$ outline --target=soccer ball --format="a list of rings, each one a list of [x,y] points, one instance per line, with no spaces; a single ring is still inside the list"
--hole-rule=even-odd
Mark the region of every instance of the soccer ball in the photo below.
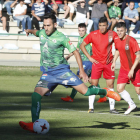
[[[46,120],[42,119],[39,119],[35,121],[33,125],[33,129],[35,133],[36,132],[38,134],[46,134],[49,130],[49,124]]]

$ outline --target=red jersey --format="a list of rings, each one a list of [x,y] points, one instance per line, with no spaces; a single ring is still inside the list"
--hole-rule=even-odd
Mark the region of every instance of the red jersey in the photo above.
[[[98,30],[91,32],[84,40],[84,42],[87,44],[92,43],[92,54],[93,52],[92,58],[93,58],[99,62],[103,64],[108,64],[112,61],[113,57],[112,52],[112,44],[114,40],[114,38],[118,37],[116,32],[112,31],[109,30],[106,34],[104,34],[100,33],[100,30]]]
[[[138,51],[140,51],[140,50],[139,46],[137,42],[134,38],[127,35],[125,39],[124,40],[120,40],[120,38],[119,37],[115,38],[115,48],[119,51],[120,55],[120,57],[121,67],[125,70],[129,71],[134,63],[136,57],[135,53]]]

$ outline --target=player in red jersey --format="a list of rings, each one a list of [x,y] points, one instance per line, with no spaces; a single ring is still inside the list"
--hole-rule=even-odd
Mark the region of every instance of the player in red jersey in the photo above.
[[[117,37],[117,34],[113,31],[107,29],[108,27],[108,23],[106,18],[104,17],[102,17],[99,21],[99,30],[94,31],[89,34],[84,40],[80,47],[83,52],[87,57],[93,64],[92,67],[91,80],[91,84],[95,86],[97,86],[103,72],[103,76],[106,80],[107,87],[111,90],[114,91],[114,83],[115,75],[114,71],[111,71],[111,63],[113,59],[112,50],[112,44],[114,40],[115,37]],[[115,100],[110,98],[109,97],[110,109],[110,113],[114,113],[116,114],[120,113],[115,109]],[[86,45],[90,43],[92,43],[92,51],[93,55],[91,57],[88,53],[85,48]],[[89,99],[90,108],[88,109],[92,109],[95,98],[95,96],[90,96]],[[103,98],[99,99],[100,100]]]
[[[115,69],[115,63],[118,57],[120,56],[121,67],[119,72],[117,84],[117,89],[123,99],[129,104],[129,108],[126,110],[124,114],[126,115],[136,108],[136,106],[132,99],[131,99],[130,95],[125,89],[126,84],[128,84],[130,80],[135,87],[136,92],[138,95],[139,101],[140,99],[140,50],[139,46],[137,42],[134,38],[127,35],[126,32],[127,32],[125,23],[121,22],[117,24],[117,31],[118,37],[115,38],[115,46],[116,50],[113,62],[111,68],[113,72]]]

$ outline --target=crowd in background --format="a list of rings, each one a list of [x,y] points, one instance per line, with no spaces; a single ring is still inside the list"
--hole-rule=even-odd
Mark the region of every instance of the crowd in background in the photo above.
[[[87,33],[91,33],[89,32],[93,30],[98,30],[98,23],[100,18],[104,16],[107,18],[108,22],[108,27],[110,30],[114,30],[117,22],[124,22],[126,23],[127,31],[129,34],[129,29],[131,25],[135,25],[131,35],[134,37],[140,36],[139,32],[140,28],[140,18],[139,20],[140,12],[140,1],[138,0],[125,0],[121,1],[117,0],[106,1],[100,0],[76,0],[78,1],[72,0],[5,0],[1,0],[0,7],[0,21],[3,25],[3,29],[0,33],[6,33],[6,21],[7,21],[6,17],[2,15],[2,11],[4,8],[7,12],[7,15],[9,15],[9,20],[16,20],[17,22],[17,26],[19,26],[20,21],[22,25],[22,32],[24,35],[24,29],[32,29],[37,28],[35,29],[40,30],[40,28],[39,23],[43,21],[44,17],[44,15],[50,12],[54,13],[58,19],[58,21],[63,21],[62,23],[72,25],[74,25],[73,18],[76,14],[76,24],[83,23],[87,24]],[[61,12],[59,11],[64,11],[63,17],[59,20],[58,16],[58,12]]]

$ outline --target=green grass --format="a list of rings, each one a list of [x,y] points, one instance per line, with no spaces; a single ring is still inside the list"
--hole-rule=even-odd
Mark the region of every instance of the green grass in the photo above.
[[[129,140],[139,140],[140,123],[140,109],[137,110],[137,112],[132,112],[130,115],[126,116],[123,115],[124,111],[127,109],[128,105],[124,100],[119,101],[121,102],[116,102],[116,109],[121,113],[118,115],[114,115],[109,113],[109,106],[108,102],[104,103],[96,103],[100,96],[96,96],[95,107],[95,113],[87,114],[88,106],[88,97],[85,97],[79,94],[77,94],[73,103],[65,102],[61,101],[60,97],[65,97],[66,95],[70,95],[71,89],[67,89],[62,86],[59,86],[56,88],[51,96],[42,98],[42,110],[40,116],[40,118],[46,119],[50,124],[50,131],[45,135],[39,135],[33,134],[22,129],[20,127],[18,124],[19,121],[23,121],[27,122],[31,121],[31,115],[30,111],[31,103],[31,95],[37,82],[38,82],[41,72],[39,72],[39,67],[5,67],[1,66],[0,69],[0,132],[0,140],[94,140]],[[126,89],[131,95],[134,101],[139,108],[139,101],[134,89],[133,84],[126,86]],[[101,87],[105,87],[105,80],[101,78],[100,83]],[[71,69],[75,72],[76,72],[76,69]],[[115,90],[116,88],[116,83],[117,79],[115,82]],[[118,70],[116,72],[118,75]]]

